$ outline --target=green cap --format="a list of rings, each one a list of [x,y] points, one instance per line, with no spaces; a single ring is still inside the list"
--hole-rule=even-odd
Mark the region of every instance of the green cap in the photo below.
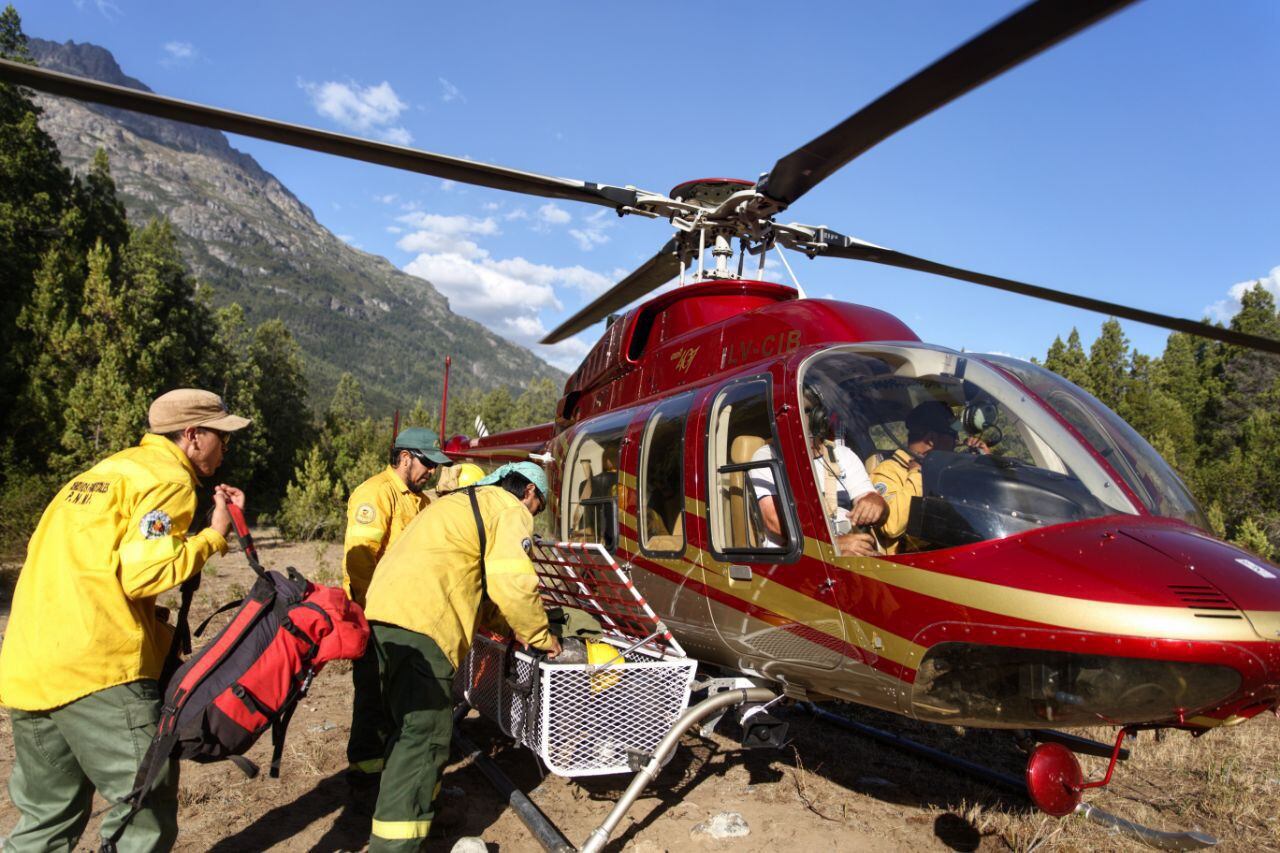
[[[411,427],[403,430],[395,437],[394,448],[417,451],[436,464],[445,466],[452,465],[453,461],[441,451],[438,434],[432,429],[420,427]]]
[[[522,475],[537,488],[545,499],[549,492],[548,481],[545,473],[540,466],[532,462],[524,461],[504,464],[475,485],[492,485],[500,481],[507,473],[514,472]]]

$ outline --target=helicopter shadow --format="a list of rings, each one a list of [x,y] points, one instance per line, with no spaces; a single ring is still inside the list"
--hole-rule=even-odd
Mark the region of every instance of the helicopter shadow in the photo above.
[[[969,806],[1019,813],[1033,810],[1024,798],[897,751],[797,712],[789,715],[789,741],[780,749],[743,749],[722,738],[710,739],[689,735],[641,796],[641,800],[658,803],[612,838],[604,849],[618,853],[658,820],[678,812],[680,804],[702,784],[742,766],[749,776],[740,801],[720,803],[725,811],[734,811],[736,805],[750,805],[754,786],[795,785],[799,816],[812,814],[814,820],[844,821],[844,806],[810,799],[802,784],[807,773],[817,776],[855,795],[926,813],[938,813],[933,819],[933,836],[950,850],[977,851],[985,834],[963,815]],[[958,734],[950,728],[917,723],[887,714],[857,707],[858,720],[898,732],[943,750],[953,752],[1018,777],[1025,761],[1007,733],[977,729]],[[540,783],[539,767],[528,751],[510,743],[492,723],[473,719],[467,725],[483,725],[476,735],[492,746],[491,757],[522,791]],[[631,780],[631,776],[582,777],[573,783],[594,801],[615,802]],[[478,772],[472,771],[482,786],[487,784]]]

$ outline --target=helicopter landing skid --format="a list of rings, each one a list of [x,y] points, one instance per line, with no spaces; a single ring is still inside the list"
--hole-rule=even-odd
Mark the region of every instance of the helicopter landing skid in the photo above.
[[[894,733],[888,732],[822,709],[810,702],[801,706],[815,718],[864,736],[944,767],[976,778],[985,783],[1036,801],[1024,780],[934,748]],[[1153,829],[1111,814],[1100,808],[1077,800],[1057,817],[1073,812],[1118,834],[1157,849],[1181,851],[1203,849],[1217,845],[1217,839],[1207,834],[1193,831],[1169,832]],[[1120,751],[1118,738],[1116,747],[1112,751],[1112,762],[1106,777],[1108,781]],[[1077,782],[1078,788],[1099,787],[1102,783],[1086,783],[1082,785]],[[1047,743],[1040,746],[1055,746],[1062,748],[1060,743]]]

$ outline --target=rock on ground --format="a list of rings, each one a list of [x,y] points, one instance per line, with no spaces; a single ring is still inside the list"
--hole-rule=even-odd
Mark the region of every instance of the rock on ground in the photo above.
[[[741,814],[734,812],[727,812],[716,815],[706,822],[695,825],[691,831],[691,835],[705,835],[716,840],[747,836],[750,832],[750,828]]]

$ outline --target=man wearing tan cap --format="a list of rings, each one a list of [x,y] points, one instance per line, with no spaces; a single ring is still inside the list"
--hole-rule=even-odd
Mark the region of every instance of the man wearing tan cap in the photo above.
[[[226,484],[215,485],[209,527],[187,536],[196,508],[196,486],[220,466],[231,434],[251,423],[230,413],[216,393],[182,388],[158,397],[149,409],[150,429],[138,445],[114,454],[66,483],[47,507],[29,543],[27,557],[16,586],[7,630],[0,652],[0,703],[10,709],[16,755],[8,790],[21,818],[4,845],[7,851],[73,849],[89,820],[94,789],[111,803],[127,794],[159,720],[161,671],[174,631],[157,614],[155,597],[197,574],[211,555],[224,552],[231,521],[226,504],[245,505],[242,491]],[[173,762],[117,843],[120,850],[168,850],[176,838],[177,765]],[[129,806],[116,806],[101,823],[101,838],[110,838]]]

